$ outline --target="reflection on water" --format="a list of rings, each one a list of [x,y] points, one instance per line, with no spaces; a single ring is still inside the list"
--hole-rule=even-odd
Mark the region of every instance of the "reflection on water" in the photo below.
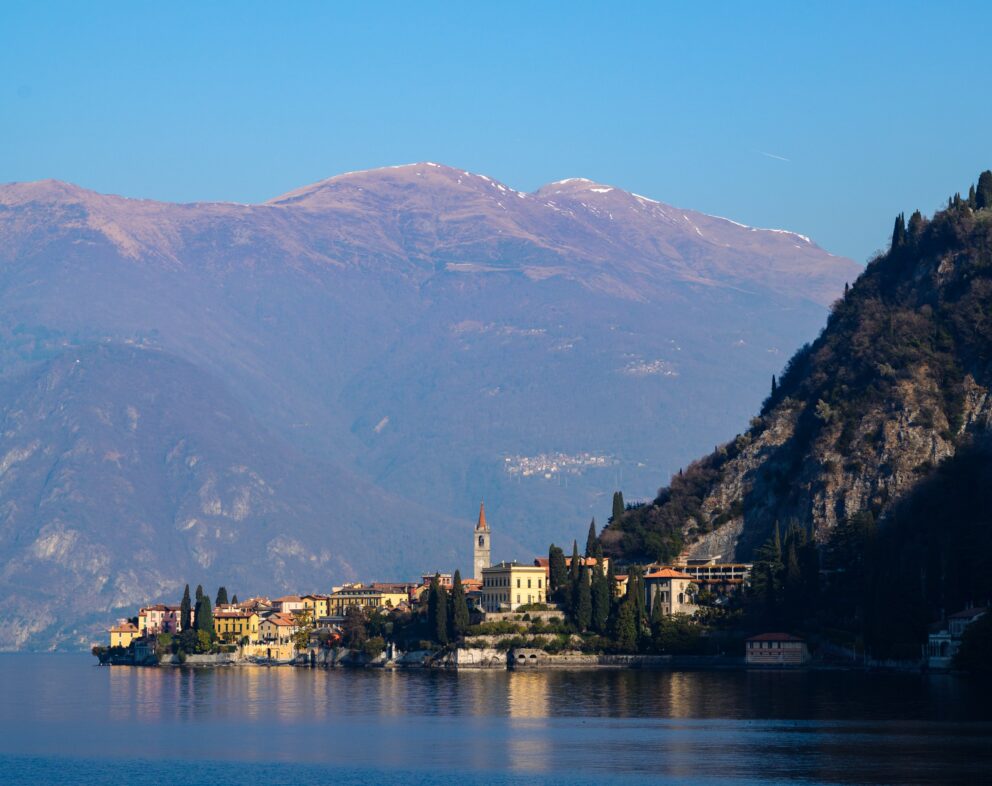
[[[29,770],[63,757],[99,761],[154,760],[163,756],[203,762],[238,761],[255,767],[312,765],[357,768],[358,780],[389,780],[388,773],[430,772],[442,762],[447,770],[479,775],[480,782],[516,776],[558,780],[568,773],[602,782],[650,776],[679,782],[707,780],[907,783],[988,782],[992,715],[983,686],[948,677],[830,673],[589,671],[574,672],[398,672],[249,667],[203,670],[97,667],[81,656],[0,656],[0,763]]]

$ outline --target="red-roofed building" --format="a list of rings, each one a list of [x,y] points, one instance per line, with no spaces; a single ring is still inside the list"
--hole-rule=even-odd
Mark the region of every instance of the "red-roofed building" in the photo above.
[[[787,633],[773,632],[754,636],[746,640],[746,664],[756,666],[799,666],[804,664],[810,659],[805,640]]]

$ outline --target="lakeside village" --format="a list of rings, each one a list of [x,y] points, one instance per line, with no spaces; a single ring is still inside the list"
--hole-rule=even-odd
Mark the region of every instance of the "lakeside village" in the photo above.
[[[605,667],[650,668],[862,668],[869,664],[856,651],[823,641],[811,642],[783,630],[755,630],[747,608],[761,602],[752,585],[752,565],[682,557],[669,564],[627,565],[621,573],[604,553],[592,522],[583,555],[574,543],[571,556],[556,546],[530,564],[511,562],[490,563],[491,531],[482,505],[472,534],[474,577],[464,579],[459,573],[425,573],[419,582],[374,582],[346,584],[326,593],[240,599],[221,586],[213,601],[199,586],[191,599],[188,584],[180,605],[159,604],[142,607],[134,618],[120,620],[109,631],[109,646],[92,647],[101,664],[212,666],[230,664],[386,667],[483,668],[566,668]],[[951,670],[967,626],[985,613],[976,607],[952,615],[931,633],[915,668]],[[757,575],[755,584],[768,584],[768,576]],[[777,548],[793,549],[788,536]]]

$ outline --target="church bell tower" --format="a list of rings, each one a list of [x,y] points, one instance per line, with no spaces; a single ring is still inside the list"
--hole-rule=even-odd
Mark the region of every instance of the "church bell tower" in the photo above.
[[[485,516],[484,503],[480,503],[480,508],[478,521],[473,534],[474,578],[480,581],[482,580],[482,569],[491,566],[491,545],[490,541],[491,533]]]

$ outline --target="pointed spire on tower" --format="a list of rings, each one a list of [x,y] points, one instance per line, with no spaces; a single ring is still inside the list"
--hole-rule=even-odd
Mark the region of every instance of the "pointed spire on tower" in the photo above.
[[[476,527],[476,531],[487,531],[489,530],[485,515],[484,505],[484,501],[480,501],[480,508],[477,526]]]

